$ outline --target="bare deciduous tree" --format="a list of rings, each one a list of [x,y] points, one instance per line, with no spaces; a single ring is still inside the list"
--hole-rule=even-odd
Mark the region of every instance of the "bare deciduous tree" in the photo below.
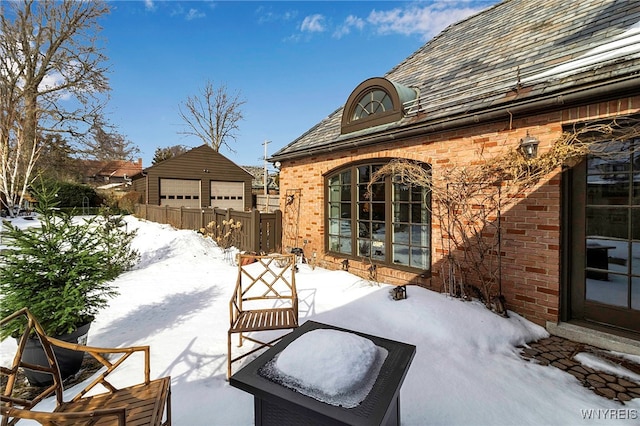
[[[114,130],[113,127],[99,120],[92,127],[89,131],[83,149],[79,150],[78,152],[88,158],[101,161],[122,160],[126,160],[133,161],[134,157],[140,153],[139,148],[135,145],[123,135]]]
[[[106,58],[97,45],[96,36],[99,32],[98,19],[110,11],[102,1],[81,2],[70,0],[59,1],[47,0],[22,0],[0,3],[0,192],[3,206],[11,212],[22,202],[30,181],[38,157],[49,135],[65,133],[80,139],[100,116],[105,100],[103,96],[109,89],[104,62]]]
[[[223,145],[232,152],[236,152],[229,143],[236,140],[239,123],[244,117],[241,108],[246,101],[240,97],[240,92],[233,95],[228,94],[226,85],[221,85],[216,88],[211,81],[207,82],[200,95],[190,96],[178,107],[180,115],[187,125],[187,130],[178,133],[199,137],[204,143],[209,145],[218,153]]]

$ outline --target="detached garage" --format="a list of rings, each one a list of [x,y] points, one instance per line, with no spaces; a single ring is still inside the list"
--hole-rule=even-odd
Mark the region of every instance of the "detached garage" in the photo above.
[[[139,174],[133,177],[133,189],[142,194],[143,202],[150,205],[199,208],[206,207],[214,207],[238,210],[247,210],[252,208],[251,183],[253,178],[251,174],[211,148],[207,145],[202,145],[183,154],[145,169]]]

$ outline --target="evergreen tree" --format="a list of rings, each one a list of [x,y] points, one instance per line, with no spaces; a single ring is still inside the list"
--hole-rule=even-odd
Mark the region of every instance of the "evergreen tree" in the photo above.
[[[26,306],[39,320],[48,335],[59,335],[71,332],[95,317],[99,310],[107,306],[108,299],[117,295],[117,290],[113,287],[112,280],[135,264],[139,254],[130,247],[136,231],[129,232],[121,217],[115,217],[104,214],[80,221],[57,208],[56,189],[43,186],[34,191],[38,201],[36,210],[41,225],[22,229],[12,225],[10,221],[3,222],[2,239],[7,248],[0,251],[0,292],[2,299],[0,306],[0,317],[5,317]],[[21,331],[17,322],[13,327],[3,329],[0,340]]]

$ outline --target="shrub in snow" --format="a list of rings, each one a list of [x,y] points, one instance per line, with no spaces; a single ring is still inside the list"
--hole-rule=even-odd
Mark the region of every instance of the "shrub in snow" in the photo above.
[[[8,247],[0,252],[0,292],[2,296],[0,307],[0,319],[26,306],[38,318],[47,334],[58,335],[69,333],[92,319],[100,309],[106,307],[108,299],[118,294],[110,282],[124,271],[129,269],[137,262],[138,253],[130,248],[136,231],[129,232],[122,218],[104,214],[79,221],[68,214],[56,208],[55,188],[48,189],[43,186],[33,192],[38,201],[36,210],[41,225],[23,229],[13,226],[9,221],[5,221],[2,233],[3,241]],[[20,325],[14,321],[13,326],[0,330],[0,339],[20,333]]]

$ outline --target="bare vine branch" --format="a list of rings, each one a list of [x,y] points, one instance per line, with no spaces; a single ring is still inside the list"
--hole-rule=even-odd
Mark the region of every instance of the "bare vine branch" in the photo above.
[[[640,120],[622,117],[608,122],[579,126],[562,134],[547,151],[532,159],[525,158],[518,148],[512,148],[500,155],[475,161],[470,165],[454,165],[432,174],[430,169],[425,169],[421,163],[398,158],[383,166],[372,176],[368,190],[387,176],[392,176],[394,181],[402,184],[427,188],[431,202],[430,211],[439,231],[440,250],[443,261],[440,273],[445,291],[453,295],[466,298],[479,298],[492,310],[506,312],[502,303],[501,278],[500,216],[502,211],[523,199],[529,191],[555,171],[571,167],[590,156],[612,160],[625,150],[619,149],[631,139],[640,137]]]

